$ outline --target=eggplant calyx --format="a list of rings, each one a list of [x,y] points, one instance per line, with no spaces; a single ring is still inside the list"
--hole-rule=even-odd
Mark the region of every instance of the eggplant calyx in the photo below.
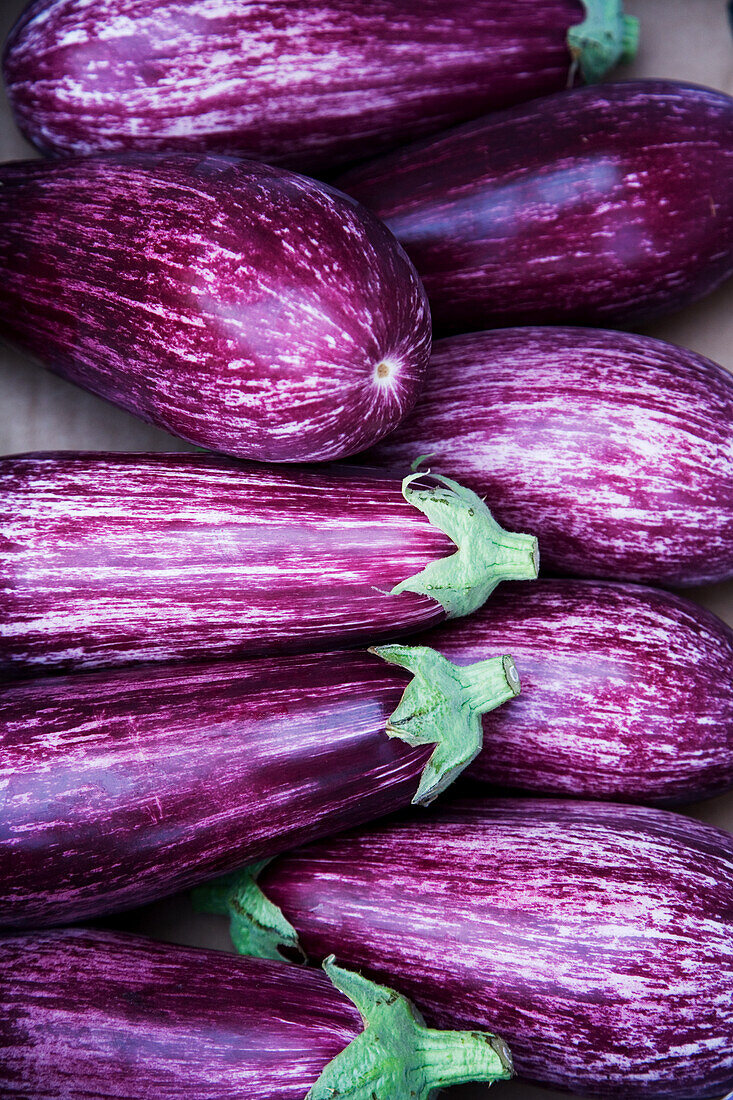
[[[517,580],[536,579],[538,572],[539,553],[535,536],[506,532],[494,519],[487,505],[477,494],[442,475],[417,472],[405,477],[402,484],[402,492],[405,499],[425,514],[432,525],[443,531],[459,547],[455,553],[445,558],[431,562],[426,568],[396,585],[391,592],[392,596],[408,591],[432,597],[445,609],[448,618],[460,617],[480,608],[501,580]],[[413,487],[415,481],[421,482],[421,486]]]
[[[306,1100],[332,1100],[335,1096],[349,1100],[426,1100],[434,1090],[450,1085],[478,1081],[493,1083],[513,1076],[511,1056],[503,1041],[490,1033],[441,1031],[427,1028],[421,1015],[408,999],[388,988],[375,984],[359,974],[337,966],[332,955],[323,962],[323,968],[335,987],[357,1007],[365,1025],[364,1030],[342,1052],[329,1062],[307,1095]]]
[[[300,945],[296,931],[279,908],[267,898],[257,883],[258,876],[273,859],[266,859],[198,887],[191,892],[194,908],[199,912],[228,916],[230,920],[230,933],[233,945],[238,954],[268,959],[306,962],[306,957]]]
[[[567,39],[568,48],[573,59],[573,71],[577,66],[586,84],[599,82],[620,62],[627,63],[633,60],[638,47],[639,25],[638,19],[624,14],[622,0],[582,0],[586,13],[586,19],[568,30]]]
[[[456,665],[429,647],[394,644],[371,648],[371,652],[388,662],[409,670],[414,675],[386,726],[387,736],[401,739],[411,746],[435,744],[435,748],[423,771],[412,803],[427,805],[446,789],[480,752],[483,744],[481,716],[520,693],[520,680],[512,658],[505,655],[463,666]]]

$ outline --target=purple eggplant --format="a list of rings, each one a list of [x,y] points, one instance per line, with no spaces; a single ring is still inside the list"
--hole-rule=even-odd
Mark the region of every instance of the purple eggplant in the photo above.
[[[207,659],[323,648],[394,638],[478,608],[500,580],[536,577],[538,544],[532,536],[502,533],[481,500],[451,481],[412,476],[400,482],[363,469],[297,470],[250,465],[210,455],[154,454],[50,453],[0,459],[0,671],[17,675],[38,674],[48,668],[71,670],[141,662]]]
[[[178,1100],[185,1096],[203,1100],[330,1100],[339,1094],[358,1100],[428,1100],[432,1089],[452,1083],[479,1080],[490,1083],[511,1076],[511,1059],[504,1042],[487,1032],[442,1032],[427,1028],[412,1004],[398,994],[325,960],[326,975],[278,963],[159,943],[142,938],[92,930],[69,930],[0,940],[0,968],[3,990],[0,1000],[0,1087],[3,1097],[42,1100]]]
[[[23,15],[8,40],[4,61],[5,83],[18,124],[29,139],[47,153],[78,154],[126,149],[234,152],[319,173],[395,148],[409,140],[498,108],[564,88],[577,77],[597,81],[618,62],[634,56],[638,21],[623,15],[621,0],[488,0],[467,0],[458,8],[447,0],[381,0],[377,5],[348,0],[271,0],[264,5],[253,0],[187,0],[37,0]]]
[[[499,522],[510,526],[520,521],[539,535],[544,567],[557,573],[684,585],[718,581],[733,577],[733,379],[723,368],[689,351],[647,338],[610,331],[538,328],[494,331],[441,340],[434,345],[427,390],[405,423],[366,459],[381,466],[410,463],[416,455],[429,454],[431,467],[460,480],[488,499]]]
[[[650,588],[604,582],[564,580],[509,586],[476,614],[458,624],[441,627],[417,638],[458,664],[469,664],[489,652],[512,653],[522,679],[522,697],[483,719],[484,749],[465,774],[491,784],[558,795],[666,804],[703,799],[733,787],[733,631],[712,613],[681,597]]]
[[[727,833],[662,810],[608,804],[516,799],[460,802],[431,816],[335,838],[280,858],[261,875],[262,890],[292,924],[287,938],[272,933],[271,946],[299,943],[315,959],[333,950],[348,966],[365,966],[371,976],[399,984],[435,1025],[457,1027],[492,1026],[509,1041],[518,1076],[588,1096],[641,1100],[716,1100],[733,1087],[733,839]],[[235,942],[247,948],[253,908],[263,895],[250,875],[205,888],[198,903],[211,910],[231,913]]]
[[[361,206],[328,187],[286,171],[232,158],[181,154],[132,154],[48,163],[31,161],[0,165],[0,334],[36,357],[49,369],[184,439],[207,448],[257,460],[289,462],[334,459],[359,452],[395,427],[417,398],[429,355],[431,329],[426,297],[412,265],[389,232]]]
[[[52,677],[5,686],[0,697],[0,926],[31,927],[62,923],[138,905],[291,847],[394,811],[408,803],[430,803],[481,750],[481,714],[517,694],[520,682],[510,656],[500,656],[459,668],[428,648],[390,645],[367,654],[356,651],[252,660],[241,665],[223,663]],[[415,674],[408,685],[402,668]]]
[[[671,312],[709,293],[733,273],[733,99],[716,91],[670,81],[638,81],[606,85],[553,96],[470,124],[355,170],[338,183],[381,217],[405,247],[424,281],[436,327],[447,333],[507,324],[625,323]]]

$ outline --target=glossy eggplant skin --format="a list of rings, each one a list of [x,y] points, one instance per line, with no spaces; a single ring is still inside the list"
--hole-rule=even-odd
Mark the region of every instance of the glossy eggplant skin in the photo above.
[[[295,462],[334,459],[358,452],[395,427],[417,398],[429,355],[431,324],[424,291],[409,260],[386,229],[360,205],[326,186],[282,170],[234,158],[183,154],[128,154],[48,163],[29,160],[0,166],[0,334],[58,374],[190,442],[217,451],[262,461]]]
[[[695,585],[733,577],[733,380],[725,370],[699,355],[650,338],[616,332],[569,328],[528,328],[479,333],[437,341],[434,347],[426,390],[413,413],[394,434],[365,458],[374,465],[391,466],[428,453],[430,468],[454,476],[491,501],[492,512],[504,525],[520,520],[539,536],[544,572],[677,585]]]
[[[483,717],[484,749],[465,774],[492,785],[563,796],[667,805],[704,799],[733,787],[733,631],[712,613],[680,596],[643,586],[574,580],[541,580],[532,585],[514,584],[502,588],[488,605],[467,619],[435,629],[418,639],[458,664],[469,663],[492,651],[512,653],[522,680],[522,695]]]
[[[334,949],[342,961],[399,984],[434,1025],[475,1026],[487,1021],[509,1041],[518,1076],[590,1097],[649,1100],[714,1100],[733,1087],[733,840],[722,831],[662,810],[612,804],[513,799],[457,802],[423,818],[355,832],[308,847],[275,861],[261,876],[262,889],[293,924],[308,955],[315,960]]]
[[[459,9],[445,0],[384,0],[368,6],[356,0],[274,0],[265,5],[247,0],[223,0],[215,5],[193,0],[184,5],[166,0],[38,0],[24,13],[8,41],[4,61],[5,82],[18,124],[29,139],[46,152],[69,155],[123,149],[212,151],[238,153],[320,174],[398,146],[413,138],[510,104],[567,87],[576,72],[567,41],[568,30],[584,19],[584,5],[576,0],[514,0],[510,5],[468,0]]]
[[[670,81],[636,81],[596,86],[554,96],[467,125],[360,168],[341,178],[338,185],[380,215],[405,247],[426,285],[436,330],[453,333],[512,324],[624,324],[671,312],[709,293],[733,273],[733,99],[716,91]]]
[[[301,1100],[325,1068],[364,1028],[358,1010],[319,972],[264,960],[235,958],[228,954],[160,943],[118,933],[76,929],[0,939],[0,968],[4,993],[0,1002],[0,1086],[3,1096],[49,1100],[60,1097],[93,1100],[178,1100],[185,1094],[201,1100]]]
[[[405,673],[362,651],[255,659],[241,664],[222,663],[48,677],[0,689],[0,789],[5,789],[0,814],[0,927],[37,927],[69,922],[142,904],[291,847],[408,805],[433,746],[411,747],[384,731],[409,681]]]
[[[158,454],[47,453],[0,460],[0,620],[0,668],[7,675],[37,675],[49,669],[74,670],[125,664],[223,658],[376,642],[440,622],[446,613],[435,599],[412,592],[390,595],[392,587],[432,561],[456,550],[452,541],[403,498],[399,481],[366,470],[265,467],[210,455]]]
[[[155,943],[144,939],[89,930],[68,930],[0,941],[5,996],[0,1004],[0,1083],[2,1095],[31,1100],[174,1100],[190,1095],[202,1100],[329,1100],[344,1095],[356,1100],[428,1100],[446,1085],[479,1080],[487,1084],[512,1077],[511,1055],[502,1039],[488,1032],[440,1032],[429,1027],[404,996],[339,966],[332,955],[324,963],[325,976],[304,968]]]

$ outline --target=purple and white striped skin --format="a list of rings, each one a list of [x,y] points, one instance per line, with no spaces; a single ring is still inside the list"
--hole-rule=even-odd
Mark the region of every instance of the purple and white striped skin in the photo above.
[[[488,1021],[511,1045],[517,1076],[591,1097],[648,1100],[717,1100],[733,1087],[733,840],[727,833],[662,810],[601,803],[511,799],[492,802],[461,800],[430,815],[330,839],[278,859],[261,874],[262,890],[294,925],[303,947],[314,960],[333,950],[345,965],[365,968],[369,976],[399,985],[435,1026],[480,1026]]]
[[[442,626],[412,641],[431,646],[457,664],[467,664],[491,652],[512,653],[522,680],[522,696],[483,718],[484,749],[465,774],[493,785],[575,797],[666,804],[700,800],[733,787],[733,631],[713,614],[680,596],[647,587],[594,581],[542,580],[531,585],[504,586],[483,609],[459,623]]]
[[[75,1097],[178,1100],[184,1095],[210,1100],[260,1100],[264,1098],[301,1100],[324,1068],[362,1029],[357,1009],[318,972],[263,960],[236,959],[224,953],[158,943],[146,939],[85,929],[54,932],[0,940],[0,965],[3,975],[3,995],[0,1001],[0,1083],[3,1095],[42,1098]]]
[[[723,368],[692,352],[653,339],[610,331],[566,328],[504,329],[442,340],[434,345],[428,384],[414,412],[394,434],[364,459],[375,465],[401,465],[424,453],[434,470],[454,476],[490,500],[492,512],[504,526],[520,522],[539,535],[544,569],[565,574],[686,585],[720,581],[733,576],[733,379]]]
[[[0,165],[0,335],[35,356],[52,371],[186,440],[217,451],[260,460],[290,462],[335,459],[363,450],[396,426],[416,400],[429,356],[431,326],[425,293],[409,260],[384,225],[351,199],[326,186],[282,170],[232,158],[187,154],[131,154],[47,163],[30,161]]]
[[[0,460],[0,670],[6,675],[37,675],[51,668],[69,671],[135,663],[224,658],[330,648],[392,639],[441,622],[449,612],[445,592],[419,592],[419,574],[456,560],[454,541],[423,514],[419,494],[408,504],[399,481],[358,468],[298,469],[249,465],[216,455],[70,453],[28,455]],[[506,544],[527,541],[527,569],[477,564],[478,592],[486,579],[531,577],[536,541],[528,536],[504,535]],[[467,568],[482,548],[482,530],[466,542]]]
[[[324,1100],[336,1094],[331,1086],[337,1081],[352,1100],[429,1100],[431,1086],[470,1080],[490,1081],[511,1076],[511,1059],[501,1039],[486,1033],[446,1033],[424,1028],[422,1018],[404,998],[328,961],[325,974],[280,963],[160,943],[138,937],[78,928],[0,940],[0,970],[4,979],[0,1004],[0,1086],[3,1096],[37,1100],[148,1100],[301,1100]],[[399,1045],[383,1034],[385,1022],[398,1032]],[[360,1078],[368,1066],[368,1093]]]
[[[472,123],[353,171],[338,183],[385,220],[413,260],[426,287],[436,330],[458,332],[510,324],[623,324],[671,312],[709,293],[733,273],[733,99],[719,92],[671,81],[638,81],[598,86],[561,94]]]
[[[494,658],[465,670],[446,665],[453,682],[442,692],[438,655],[408,647],[387,646],[370,653],[351,651],[152,669],[117,670],[29,681],[0,688],[0,926],[33,927],[64,923],[140,905],[302,843],[436,797],[481,749],[480,714],[517,694],[519,681],[510,658]],[[415,672],[410,681],[401,668]]]
[[[320,174],[492,110],[567,87],[576,76],[599,80],[617,61],[634,56],[637,22],[623,15],[621,3],[571,0],[466,0],[459,9],[447,0],[384,0],[366,5],[358,0],[272,0],[265,5],[249,0],[190,0],[184,5],[174,0],[40,0],[29,6],[9,38],[4,57],[5,84],[18,124],[29,139],[45,152],[68,155],[125,149],[212,151],[243,154]]]

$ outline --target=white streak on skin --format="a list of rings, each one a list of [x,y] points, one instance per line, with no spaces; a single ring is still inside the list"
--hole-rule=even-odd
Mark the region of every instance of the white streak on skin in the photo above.
[[[487,651],[512,653],[523,685],[520,697],[483,719],[484,749],[467,774],[494,785],[568,796],[658,803],[698,800],[729,789],[733,782],[733,632],[712,614],[678,595],[640,586],[593,581],[545,580],[501,587],[484,608],[455,625],[446,624],[418,638],[460,665],[480,660]]]
[[[518,1076],[589,1097],[644,1100],[716,1100],[733,1086],[733,842],[727,833],[663,811],[598,803],[514,799],[458,801],[420,818],[362,830],[315,844],[279,858],[260,878],[263,889],[293,923],[310,958],[316,960],[336,945],[344,962],[394,984],[412,996],[431,1024],[450,1027],[489,1026],[509,1042]]]
[[[496,108],[566,87],[571,60],[566,43],[567,29],[583,16],[576,0],[513,0],[512,5],[487,5],[481,0],[465,0],[460,10],[444,0],[382,0],[369,6],[354,0],[275,0],[266,4],[253,0],[54,0],[36,4],[12,38],[5,65],[6,83],[19,123],[38,144],[65,154],[122,149],[217,149],[316,171],[352,162]]]
[[[706,295],[733,273],[733,140],[733,99],[721,93],[670,81],[642,81],[598,85],[487,117],[352,171],[337,183],[384,219],[411,256],[426,286],[436,327],[444,334],[515,324],[626,324],[669,312]]]
[[[133,1095],[139,1100],[180,1100],[181,1096],[259,1100],[264,1096],[301,1100],[328,1062],[364,1029],[358,1010],[319,971],[178,946],[106,931],[75,929],[4,938],[0,946],[0,971],[3,977],[3,996],[0,1006],[0,1037],[3,1043],[0,1083],[3,1096],[44,1100],[70,1095],[69,1082],[82,1083],[86,1095],[107,1098]]]
[[[645,337],[601,330],[550,328],[503,329],[435,342],[427,386],[414,410],[390,437],[365,457],[370,463],[397,468],[421,454],[429,454],[431,469],[452,476],[484,497],[504,527],[531,530],[538,535],[543,569],[560,573],[672,584],[699,584],[733,577],[733,380],[722,368],[695,353]]]
[[[29,162],[0,170],[0,225],[0,331],[55,372],[183,438],[213,450],[264,461],[324,461],[358,453],[395,427],[416,399],[429,357],[430,319],[425,294],[411,264],[392,236],[367,211],[328,188],[290,173],[239,160],[178,154],[165,157],[141,156],[128,161],[80,160],[45,165]],[[386,358],[396,366],[387,379],[377,385],[374,370]]]
[[[354,470],[299,471],[241,463],[206,455],[49,455],[4,459],[0,463],[0,669],[28,674],[34,668],[89,668],[140,661],[165,661],[232,656],[384,640],[442,620],[445,611],[432,599],[410,593],[386,595],[396,584],[456,549],[452,541],[402,498],[400,481]]]
[[[66,677],[43,677],[0,689],[0,867],[13,869],[0,875],[0,927],[27,927],[66,923],[143,904],[298,844],[408,806],[433,747],[412,748],[384,731],[410,677],[363,651],[336,652],[110,671]]]

